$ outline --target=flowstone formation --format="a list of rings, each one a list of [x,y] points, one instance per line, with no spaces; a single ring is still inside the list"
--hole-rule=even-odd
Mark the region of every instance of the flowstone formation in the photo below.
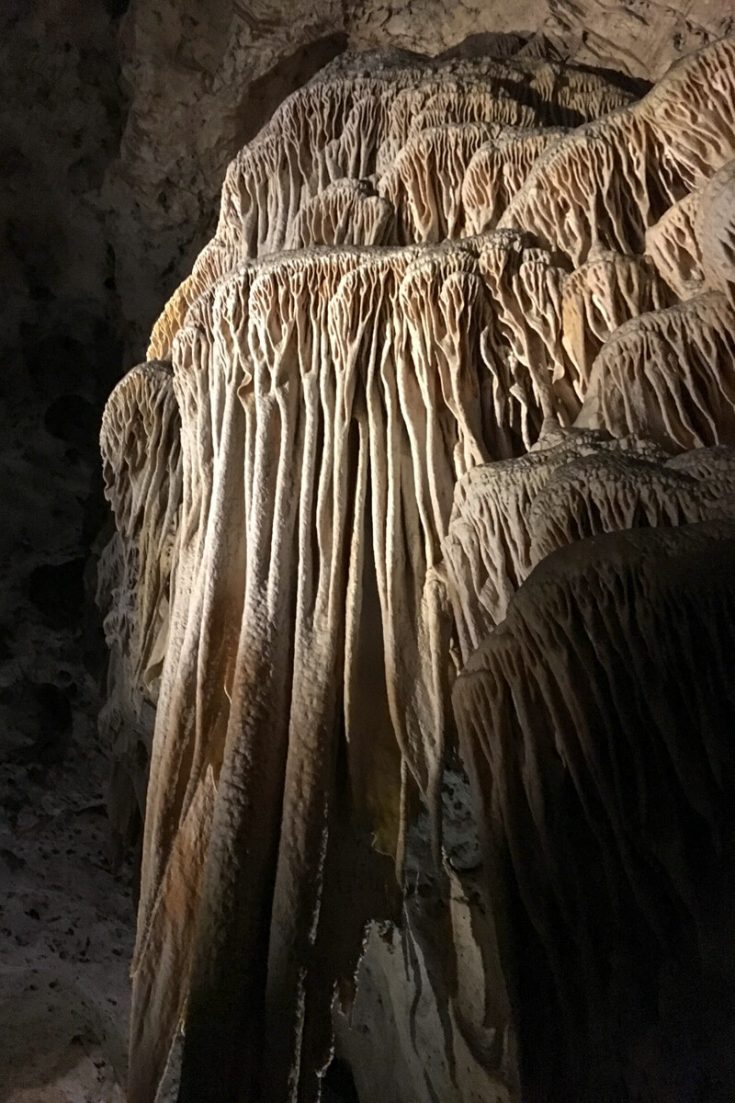
[[[730,1099],[735,1008],[724,996],[731,852],[735,507],[735,40],[721,40],[677,64],[640,100],[614,77],[524,54],[440,62],[399,54],[345,57],[287,100],[227,171],[217,232],[153,329],[148,364],[134,369],[111,394],[101,431],[106,484],[118,527],[100,579],[113,658],[106,723],[115,740],[114,827],[126,839],[146,804],[130,1056],[130,1103],[153,1103],[167,1071],[182,1103],[302,1103],[338,1095],[340,1078],[366,1103]]]

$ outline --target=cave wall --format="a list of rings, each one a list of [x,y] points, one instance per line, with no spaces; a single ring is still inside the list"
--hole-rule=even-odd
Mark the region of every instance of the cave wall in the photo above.
[[[632,3],[612,11],[600,0],[459,4],[447,0],[358,6],[337,0],[275,4],[214,0],[108,0],[91,5],[80,0],[5,0],[0,17],[0,187],[2,370],[0,377],[0,483],[8,521],[0,536],[4,581],[0,606],[1,828],[0,873],[9,939],[2,964],[16,978],[0,1009],[0,1021],[16,1031],[3,1051],[19,1073],[20,1092],[51,1082],[57,1046],[65,1067],[79,1059],[92,1098],[111,1098],[124,1064],[126,969],[132,919],[130,868],[113,878],[104,851],[107,751],[95,734],[105,657],[92,603],[94,583],[90,552],[107,517],[98,470],[97,434],[102,402],[123,369],[142,357],[150,324],[212,231],[216,200],[227,163],[287,95],[347,48],[386,47],[437,54],[503,31],[542,35],[557,54],[646,79],[658,77],[674,58],[734,28],[735,18],[719,0],[674,4]],[[28,1043],[47,1037],[49,1055],[28,1070]],[[81,1073],[60,1091],[64,1100],[79,1092]],[[105,1084],[100,1085],[91,1054],[102,1060]],[[63,1049],[76,1037],[83,1039],[71,1059]]]
[[[121,367],[114,253],[99,200],[106,170],[118,151],[123,120],[117,49],[118,18],[113,5],[51,2],[28,4],[11,0],[0,9],[0,500],[3,509],[0,527],[0,978],[0,1097],[9,1101],[89,1099],[120,1100],[125,1065],[127,984],[131,915],[129,869],[113,876],[106,861],[108,756],[98,745],[96,715],[105,663],[101,633],[91,600],[90,548],[106,516],[100,486],[97,440],[100,408]]]

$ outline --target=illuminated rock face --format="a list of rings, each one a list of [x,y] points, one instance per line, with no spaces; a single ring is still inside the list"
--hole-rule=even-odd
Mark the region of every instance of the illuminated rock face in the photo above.
[[[522,1080],[542,1098],[623,1099],[636,1087],[631,1030],[599,1040],[624,1005],[602,976],[604,953],[633,964],[657,934],[661,950],[722,845],[731,765],[724,736],[732,709],[727,673],[735,453],[735,382],[732,249],[735,141],[735,43],[725,39],[682,61],[638,104],[598,74],[533,59],[342,63],[290,98],[228,170],[217,232],[153,329],[147,366],[134,369],[110,396],[102,436],[106,483],[119,530],[105,560],[113,594],[107,625],[114,658],[111,715],[155,705],[134,977],[130,1101],[153,1103],[178,1026],[183,1022],[179,1100],[316,1101],[336,1043],[364,1102],[519,1100]],[[553,1046],[548,1028],[532,1053],[537,1004],[519,940],[527,931],[559,1032],[559,1062],[538,1075]],[[119,818],[145,776],[121,739]],[[692,689],[686,716],[666,705],[666,677]],[[581,1034],[576,1063],[566,1057],[585,1010],[600,1017]],[[692,840],[704,841],[707,860],[693,870]],[[569,931],[582,956],[570,969]],[[696,686],[716,705],[698,708]],[[615,914],[632,934],[618,940]],[[667,835],[664,808],[677,820]]]

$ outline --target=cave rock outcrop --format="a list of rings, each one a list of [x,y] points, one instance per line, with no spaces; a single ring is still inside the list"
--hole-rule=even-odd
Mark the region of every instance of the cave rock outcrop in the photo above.
[[[148,364],[135,369],[110,396],[102,433],[105,477],[118,531],[104,561],[113,693],[106,717],[119,746],[115,815],[122,836],[148,778],[131,1031],[130,1103],[153,1103],[181,1024],[179,1103],[309,1103],[346,1067],[364,1103],[467,1103],[471,1100],[630,1100],[667,1065],[670,1038],[689,1040],[671,1076],[708,1076],[727,1046],[687,1033],[692,1018],[669,1009],[683,991],[705,1000],[703,974],[680,965],[694,929],[718,936],[698,902],[716,899],[732,803],[731,688],[735,407],[734,282],[735,42],[723,38],[676,63],[641,100],[611,75],[526,52],[433,60],[395,55],[344,58],[287,99],[227,170],[216,233],[152,330]],[[650,1100],[695,1099],[674,1089],[646,1094]],[[142,728],[155,707],[153,739]]]

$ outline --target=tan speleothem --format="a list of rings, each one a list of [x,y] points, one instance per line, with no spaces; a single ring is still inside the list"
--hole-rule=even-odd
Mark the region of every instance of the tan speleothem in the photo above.
[[[357,985],[355,1022],[374,1008],[418,1103],[519,1099],[516,1028],[492,879],[453,859],[444,790],[458,751],[458,722],[483,838],[496,811],[509,815],[478,701],[507,698],[508,665],[536,661],[517,624],[544,580],[586,608],[578,581],[604,571],[596,558],[575,560],[574,547],[603,548],[646,589],[648,534],[601,545],[615,529],[656,528],[652,545],[691,565],[703,546],[690,527],[717,516],[706,541],[729,540],[735,436],[732,193],[735,44],[724,39],[680,62],[639,102],[601,75],[528,57],[438,61],[345,61],[290,97],[227,170],[217,232],[154,326],[147,365],[133,370],[109,398],[102,435],[106,483],[119,531],[107,554],[108,632],[119,671],[112,697],[147,692],[157,711],[149,764],[130,766],[130,791],[148,789],[133,990],[130,1103],[153,1103],[177,1032],[184,1023],[180,1102],[306,1103],[319,1097],[336,1024],[341,1050],[361,1065],[355,1080],[371,1083],[371,1061],[331,984]],[[389,856],[405,894],[402,926],[371,927],[355,979],[344,971],[365,919],[395,921],[378,854]],[[424,925],[429,906],[409,900],[411,870],[448,909],[439,940]],[[505,725],[535,748],[531,709],[518,694]],[[413,1046],[420,1021],[426,1059],[420,1084]],[[538,922],[555,953],[554,916],[545,910]],[[410,964],[398,978],[389,964],[399,953]],[[372,872],[357,876],[351,845]],[[577,694],[573,678],[558,693]]]

